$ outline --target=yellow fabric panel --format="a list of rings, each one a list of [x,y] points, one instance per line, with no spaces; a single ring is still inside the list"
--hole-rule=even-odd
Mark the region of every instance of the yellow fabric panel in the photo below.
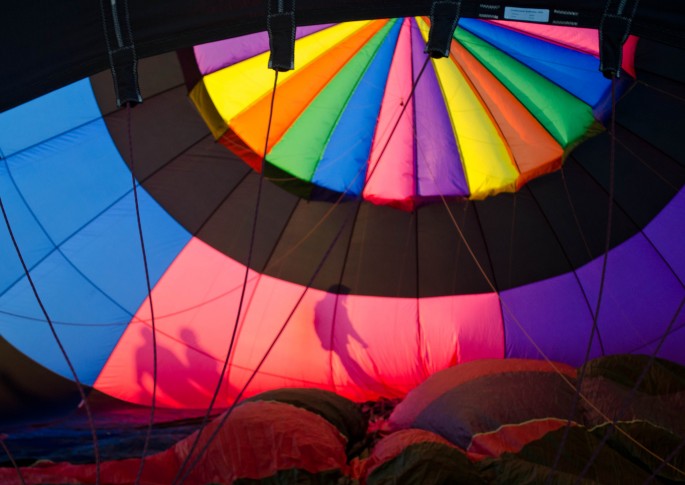
[[[208,92],[203,80],[201,80],[191,91],[189,95],[195,106],[212,133],[215,139],[219,139],[225,132],[228,127],[217,111]]]
[[[452,124],[462,159],[462,163],[471,194],[470,199],[480,199],[504,191],[515,191],[518,174],[508,149],[498,129],[482,101],[452,57],[432,60]],[[428,37],[428,25],[421,19],[417,19],[425,41]]]
[[[274,71],[268,69],[269,52],[266,52],[210,74],[204,77],[204,81],[215,106],[223,119],[229,125],[234,117],[273,89]],[[298,40],[295,45],[295,58],[296,66],[305,66],[337,44],[369,23],[368,21],[343,23],[315,33]],[[278,84],[282,83],[292,76],[295,71],[280,72],[278,76]]]

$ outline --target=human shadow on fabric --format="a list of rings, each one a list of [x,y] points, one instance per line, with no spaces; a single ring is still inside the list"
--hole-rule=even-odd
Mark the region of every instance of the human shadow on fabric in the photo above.
[[[316,332],[323,349],[330,352],[331,360],[330,365],[333,370],[333,352],[337,355],[343,367],[355,385],[364,388],[373,388],[377,380],[365,370],[359,362],[357,356],[365,351],[358,349],[368,349],[368,344],[356,330],[351,320],[347,307],[350,289],[343,285],[332,285],[322,299],[318,301],[315,307],[314,322]]]
[[[215,391],[222,367],[218,360],[203,349],[194,330],[187,327],[180,330],[178,340],[158,332],[156,349],[157,357],[157,391],[160,404],[184,407],[201,408],[206,407]],[[145,327],[140,331],[144,342],[136,351],[136,367],[137,381],[141,394],[150,396],[154,381],[153,358],[153,341],[151,328]],[[236,389],[228,384],[226,375],[222,384],[217,407],[225,407],[231,404],[231,399],[235,397]]]

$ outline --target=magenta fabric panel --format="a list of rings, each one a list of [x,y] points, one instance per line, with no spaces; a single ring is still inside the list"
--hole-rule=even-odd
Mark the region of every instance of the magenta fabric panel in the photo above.
[[[498,295],[494,293],[460,295],[425,298],[419,300],[419,312],[421,328],[422,358],[427,375],[448,367],[473,360],[504,357],[504,333]]]
[[[386,201],[393,201],[397,204],[411,208],[411,202],[415,194],[414,133],[414,110],[412,105],[405,106],[411,94],[412,78],[410,20],[405,19],[401,28],[388,76],[368,165],[368,170],[363,195],[364,199],[379,203]]]
[[[430,373],[465,360],[502,355],[502,331],[496,294],[466,295],[424,299],[420,305],[418,299],[333,294],[252,272],[249,278],[242,314],[228,372],[219,395],[219,403],[230,403],[246,383],[285,323],[285,328],[246,392],[245,396],[280,387],[316,387],[333,391],[358,401],[389,397],[401,397],[422,382]],[[245,267],[197,239],[193,238],[153,289],[157,335],[158,365],[157,404],[164,407],[201,408],[207,405],[214,391],[227,351],[238,308]],[[96,388],[117,398],[145,405],[150,405],[153,386],[152,338],[149,305],[145,300],[129,325],[95,383]]]

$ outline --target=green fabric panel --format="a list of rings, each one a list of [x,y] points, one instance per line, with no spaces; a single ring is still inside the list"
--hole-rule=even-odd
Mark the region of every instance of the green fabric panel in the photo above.
[[[269,163],[305,181],[311,181],[317,165],[325,149],[327,142],[357,85],[395,21],[386,24],[340,71],[303,112],[279,142],[266,157]]]
[[[366,484],[372,485],[418,484],[425,485],[443,485],[462,484],[477,485],[486,483],[476,468],[463,453],[456,449],[440,443],[430,442],[425,442],[408,446],[399,455],[377,467],[367,476]]]
[[[461,28],[457,28],[454,37],[492,73],[531,113],[566,150],[584,138],[589,130],[596,130],[596,123],[591,107],[563,89],[536,73],[532,70],[493,46]]]

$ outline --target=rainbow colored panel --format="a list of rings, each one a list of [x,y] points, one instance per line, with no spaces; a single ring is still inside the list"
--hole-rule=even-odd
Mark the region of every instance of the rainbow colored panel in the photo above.
[[[268,141],[266,137],[275,74],[266,68],[269,52],[263,37],[238,38],[195,47],[196,59],[203,78],[190,94],[216,138],[272,180],[307,198],[357,198],[410,210],[424,202],[444,197],[480,199],[503,192],[513,192],[533,178],[558,169],[569,150],[581,141],[600,131],[609,106],[611,83],[600,74],[596,31],[553,26],[533,27],[514,23],[462,19],[455,34],[449,59],[429,59],[424,52],[430,26],[424,18],[403,18],[311,27],[298,30],[295,48],[296,70],[279,74]],[[632,57],[628,51],[625,70],[632,73]]]

